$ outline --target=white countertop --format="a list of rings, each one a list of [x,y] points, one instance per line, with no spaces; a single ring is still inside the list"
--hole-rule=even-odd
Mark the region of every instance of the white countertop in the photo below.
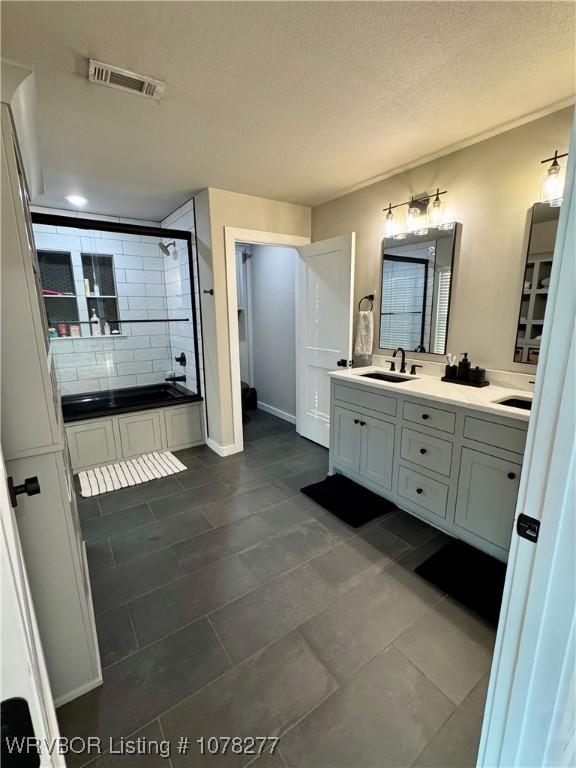
[[[495,415],[508,417],[527,422],[531,412],[494,402],[507,398],[532,399],[532,393],[523,390],[500,386],[491,385],[481,388],[443,382],[440,378],[428,375],[407,376],[408,382],[396,383],[361,377],[365,373],[374,372],[389,373],[382,367],[369,366],[330,372],[332,378],[351,384],[386,390],[391,393],[407,395],[477,410]],[[402,375],[391,371],[391,375]]]

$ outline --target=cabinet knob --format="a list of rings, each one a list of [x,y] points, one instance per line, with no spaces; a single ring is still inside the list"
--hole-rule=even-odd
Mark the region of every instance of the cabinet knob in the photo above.
[[[360,421],[360,425],[363,426],[365,426],[366,422],[364,421]]]
[[[12,507],[17,507],[17,495],[24,494],[31,496],[39,494],[41,490],[38,479],[35,475],[34,477],[26,478],[23,484],[19,485],[15,485],[12,477],[7,477],[9,494]]]
[[[423,493],[423,489],[421,488],[417,488],[416,490],[417,494],[421,494]]]
[[[428,420],[429,418],[429,414],[422,414],[422,419],[424,420]]]
[[[509,472],[507,475],[508,479],[512,479],[511,480],[515,479],[516,475],[514,472]]]
[[[427,449],[423,448],[420,449],[420,454],[424,455],[425,454],[427,453]]]
[[[359,423],[360,425],[360,420],[358,419],[354,419],[354,424],[358,425]]]

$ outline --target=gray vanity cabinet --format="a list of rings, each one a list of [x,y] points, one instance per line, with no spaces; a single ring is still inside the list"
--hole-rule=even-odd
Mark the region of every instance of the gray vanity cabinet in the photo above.
[[[502,560],[506,560],[512,531],[527,425],[526,421],[401,394],[397,394],[348,379],[333,378],[331,385],[332,413],[330,451],[330,472],[342,474],[393,502],[400,508]]]
[[[513,518],[518,490],[521,465],[514,462],[464,447],[461,454],[455,518],[456,525],[506,550],[509,548],[511,535],[511,522]]]

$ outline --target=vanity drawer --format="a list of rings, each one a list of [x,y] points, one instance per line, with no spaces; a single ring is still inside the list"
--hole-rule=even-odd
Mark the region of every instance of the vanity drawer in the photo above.
[[[411,429],[403,428],[401,442],[401,458],[405,459],[433,471],[446,476],[450,475],[452,452],[452,444],[439,438],[420,433]]]
[[[464,437],[479,442],[506,450],[521,454],[524,452],[526,437],[526,431],[522,429],[518,429],[504,425],[468,416],[466,416],[464,424]]]
[[[452,412],[417,403],[405,401],[403,408],[403,418],[408,421],[421,424],[449,433],[454,434],[456,415]]]
[[[377,393],[364,389],[363,385],[357,386],[348,386],[338,383],[334,385],[334,399],[363,408],[373,410],[386,415],[395,416],[397,411],[397,399],[383,394]]]
[[[445,484],[424,476],[417,472],[401,465],[399,470],[398,491],[399,496],[403,497],[424,508],[436,515],[445,518],[447,505],[448,493],[449,488]]]

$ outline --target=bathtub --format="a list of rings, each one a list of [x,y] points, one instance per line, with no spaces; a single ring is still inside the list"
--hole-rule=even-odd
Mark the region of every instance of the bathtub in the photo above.
[[[165,406],[174,406],[203,401],[200,396],[176,384],[164,383],[158,384],[68,395],[61,397],[64,422],[74,422],[117,414],[158,408]]]

